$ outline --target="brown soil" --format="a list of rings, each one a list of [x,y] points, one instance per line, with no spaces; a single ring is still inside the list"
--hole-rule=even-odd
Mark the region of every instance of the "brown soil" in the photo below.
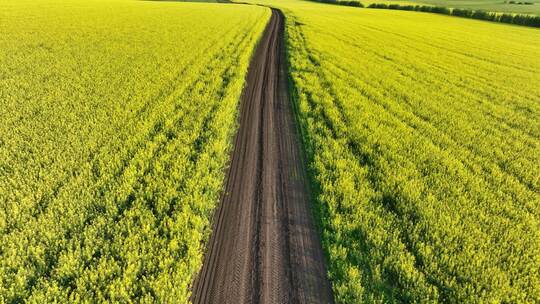
[[[311,216],[308,183],[303,156],[287,89],[285,54],[283,44],[284,18],[280,11],[272,10],[272,16],[260,42],[250,66],[240,108],[240,125],[234,147],[224,193],[214,219],[214,225],[203,267],[194,286],[192,299],[193,303],[333,303],[332,292],[327,278],[324,259],[319,238]]]

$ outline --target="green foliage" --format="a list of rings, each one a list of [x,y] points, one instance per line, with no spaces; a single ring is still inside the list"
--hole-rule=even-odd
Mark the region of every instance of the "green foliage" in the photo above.
[[[472,11],[480,10],[490,12],[514,14],[533,15],[540,16],[540,0],[530,0],[526,2],[518,1],[490,0],[362,0],[363,3],[367,5],[375,3],[392,4],[423,6],[436,6],[461,9]]]
[[[251,53],[270,15],[269,10],[253,6],[140,1],[16,1],[0,2],[0,164],[0,303],[91,303],[100,302],[123,303],[187,303],[190,284],[201,266],[204,244],[210,231],[210,219],[221,188],[232,135],[236,127],[237,107]]]
[[[321,223],[323,244],[329,260],[329,273],[338,303],[540,303],[540,102],[540,33],[537,29],[504,25],[436,15],[384,10],[361,10],[296,1],[267,1],[284,9],[287,20],[288,55],[297,111],[316,189],[315,209]]]
[[[506,1],[504,2],[509,4],[524,5],[534,5],[534,3],[532,2],[524,2],[518,1],[520,2],[516,1]]]
[[[451,9],[444,7],[434,6],[406,5],[379,3],[371,3],[367,8],[401,10],[412,11],[417,11],[434,13],[475,19],[512,24],[536,27],[540,27],[540,16],[512,14],[502,14],[490,12],[486,12],[481,10],[455,9]]]
[[[332,4],[339,5],[357,7],[364,7],[362,3],[360,1],[356,0],[311,0],[314,1],[319,2]]]

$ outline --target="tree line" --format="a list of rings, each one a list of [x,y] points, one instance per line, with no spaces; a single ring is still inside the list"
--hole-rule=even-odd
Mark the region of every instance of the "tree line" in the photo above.
[[[482,20],[527,26],[536,27],[540,27],[540,16],[525,15],[521,14],[501,13],[488,12],[481,10],[475,10],[454,8],[454,9],[438,6],[408,5],[373,3],[368,6],[367,8],[400,10],[412,11],[427,12],[461,17]]]
[[[540,27],[540,16],[526,15],[522,14],[502,13],[489,12],[481,10],[475,10],[454,8],[450,8],[439,6],[413,5],[386,4],[384,3],[372,3],[367,6],[368,8],[400,10],[426,12],[474,19],[511,24],[534,27]],[[357,7],[365,7],[360,1],[354,0],[346,0],[342,1],[338,0],[314,0],[317,2],[348,6]],[[509,3],[515,3],[517,2],[511,1]]]
[[[344,1],[336,0],[314,0],[317,2],[333,4],[347,6],[358,7],[362,7],[363,9],[364,5],[359,1],[355,0],[342,0]]]

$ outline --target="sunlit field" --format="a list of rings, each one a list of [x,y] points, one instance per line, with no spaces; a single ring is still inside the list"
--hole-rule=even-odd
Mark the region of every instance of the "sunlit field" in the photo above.
[[[210,231],[210,219],[221,189],[232,136],[236,128],[237,107],[251,53],[270,15],[269,9],[252,6],[141,1],[9,1],[0,2],[0,302],[62,303],[91,302],[183,303],[187,301],[190,286],[201,265],[204,243]]]
[[[323,233],[323,244],[330,262],[329,271],[336,298],[341,303],[439,302],[444,303],[532,303],[540,301],[540,221],[540,73],[540,30],[423,13],[361,9],[297,1],[264,2],[282,8],[287,17],[287,39],[292,83],[296,92],[296,104],[317,196],[316,207]]]

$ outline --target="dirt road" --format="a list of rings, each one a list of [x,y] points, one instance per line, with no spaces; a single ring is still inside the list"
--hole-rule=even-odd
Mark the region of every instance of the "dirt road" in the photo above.
[[[283,45],[284,18],[279,11],[273,9],[271,19],[258,46],[250,67],[240,109],[240,126],[235,143],[224,193],[214,219],[213,232],[202,270],[194,286],[192,303],[273,303],[333,303],[331,288],[326,276],[326,271],[319,238],[313,224],[310,211],[308,185],[300,143],[287,91],[285,56]]]

